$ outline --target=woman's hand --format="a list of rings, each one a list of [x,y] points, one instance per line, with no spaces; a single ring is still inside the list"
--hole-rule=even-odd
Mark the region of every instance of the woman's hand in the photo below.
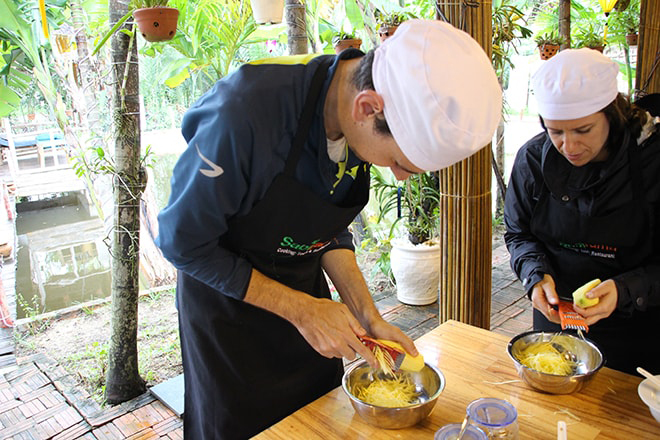
[[[545,274],[543,279],[534,285],[531,296],[533,307],[538,310],[551,322],[559,324],[560,322],[560,318],[557,310],[552,307],[558,305],[559,301],[558,295],[555,289],[555,284],[553,279],[550,275]]]
[[[599,303],[591,307],[585,308],[581,308],[574,304],[574,310],[584,317],[587,325],[591,325],[611,315],[616,308],[618,301],[618,292],[614,281],[610,279],[603,282],[594,288],[585,295],[588,299],[599,298]]]

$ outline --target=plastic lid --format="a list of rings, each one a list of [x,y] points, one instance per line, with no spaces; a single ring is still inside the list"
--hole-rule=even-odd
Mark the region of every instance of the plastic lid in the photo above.
[[[456,440],[461,428],[461,423],[455,423],[446,425],[439,429],[435,434],[434,440]],[[488,436],[484,432],[484,431],[474,425],[469,424],[461,440],[488,440]]]
[[[472,421],[488,428],[494,428],[506,426],[515,422],[517,418],[517,412],[514,406],[505,400],[494,398],[480,398],[470,403],[467,408],[467,413]]]

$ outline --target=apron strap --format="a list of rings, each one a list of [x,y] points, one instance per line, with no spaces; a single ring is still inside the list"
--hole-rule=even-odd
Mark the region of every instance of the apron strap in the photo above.
[[[292,144],[292,148],[287,159],[284,174],[290,177],[294,176],[298,161],[303,151],[304,144],[307,139],[312,123],[315,112],[315,108],[322,89],[329,66],[327,63],[322,63],[317,69],[312,79],[310,88],[299,120],[298,127]]]

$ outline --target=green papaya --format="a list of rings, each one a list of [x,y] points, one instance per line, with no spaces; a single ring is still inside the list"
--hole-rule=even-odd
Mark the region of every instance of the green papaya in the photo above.
[[[601,280],[597,278],[585,284],[574,291],[572,295],[574,304],[582,308],[586,308],[594,306],[599,302],[599,298],[588,298],[584,295],[588,292],[600,284]]]

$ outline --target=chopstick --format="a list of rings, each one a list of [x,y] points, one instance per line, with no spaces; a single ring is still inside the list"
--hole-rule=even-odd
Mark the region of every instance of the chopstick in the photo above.
[[[567,440],[567,426],[565,421],[558,421],[557,424],[557,440]]]
[[[660,389],[660,379],[656,377],[641,367],[637,367],[637,372],[648,379],[659,391]]]

